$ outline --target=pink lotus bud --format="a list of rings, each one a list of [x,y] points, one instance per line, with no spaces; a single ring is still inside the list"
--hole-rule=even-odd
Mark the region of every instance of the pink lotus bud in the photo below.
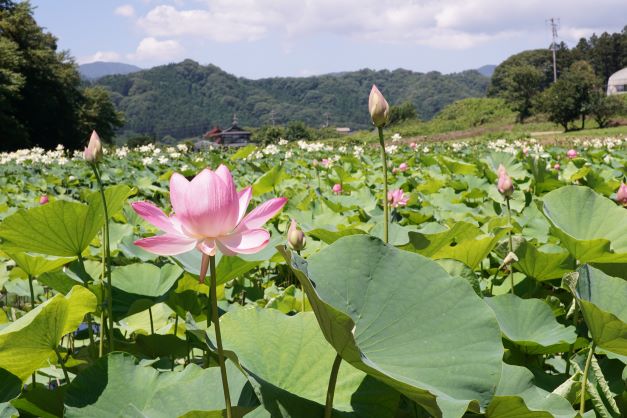
[[[49,199],[47,195],[42,195],[39,200],[39,204],[42,205],[49,203]]]
[[[399,169],[395,167],[392,169],[392,173],[395,174],[397,174],[399,171]]]
[[[343,190],[341,184],[335,184],[332,189],[333,193],[337,194],[337,195],[341,194]]]
[[[329,159],[325,158],[321,160],[321,164],[326,168],[329,168],[331,164],[331,161]]]
[[[509,198],[513,194],[514,188],[513,181],[504,170],[500,175],[498,180],[497,187],[498,190],[504,197]]]
[[[379,128],[385,126],[388,120],[389,114],[389,105],[384,97],[375,85],[373,85],[370,93],[368,106],[371,118],[374,125]]]
[[[300,251],[305,248],[306,242],[306,237],[303,231],[298,228],[296,221],[292,219],[290,226],[288,230],[288,243],[291,248],[296,251]]]
[[[409,200],[409,196],[405,195],[402,189],[396,189],[388,192],[387,199],[391,207],[395,208],[399,206],[406,206]]]
[[[91,135],[88,145],[84,151],[84,159],[90,163],[95,164],[101,160],[103,153],[102,144],[98,135],[94,129]]]
[[[411,144],[410,142],[410,147],[413,151],[414,150],[417,148],[417,143],[413,142]]]
[[[400,164],[398,168],[399,170],[399,171],[403,172],[407,171],[409,167],[408,166],[405,162],[404,162]]]
[[[622,182],[616,194],[615,199],[618,203],[622,204],[625,207],[627,207],[627,184],[623,183]]]
[[[523,153],[526,157],[527,156],[529,152],[529,148],[528,147],[524,147],[523,149]]]
[[[561,167],[559,163],[555,163],[553,167],[553,169],[557,171],[560,170]]]
[[[566,156],[570,159],[576,158],[578,154],[576,150],[572,149],[570,149],[569,151],[568,149]]]
[[[504,164],[499,164],[498,168],[497,169],[497,174],[500,178],[503,173],[507,174],[506,168],[502,165]]]

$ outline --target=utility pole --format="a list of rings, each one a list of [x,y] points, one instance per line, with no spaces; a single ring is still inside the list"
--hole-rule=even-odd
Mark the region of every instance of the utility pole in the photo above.
[[[275,127],[275,112],[273,108],[270,113],[270,119],[273,127],[274,125]]]
[[[559,19],[551,18],[550,17],[549,22],[551,26],[552,34],[552,42],[551,47],[553,59],[553,68],[554,82],[558,81],[557,80],[557,70],[556,61],[557,41],[558,35],[557,31],[559,27]]]
[[[330,123],[329,117],[330,119],[330,114],[329,112],[325,112],[324,116],[326,117],[326,121],[325,128],[328,128]]]

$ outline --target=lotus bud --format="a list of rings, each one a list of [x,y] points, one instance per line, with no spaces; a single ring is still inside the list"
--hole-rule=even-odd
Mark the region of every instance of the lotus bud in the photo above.
[[[496,171],[498,176],[499,176],[500,178],[503,173],[507,174],[506,168],[505,168],[503,164],[499,164],[499,165]]]
[[[417,146],[417,143],[416,142],[412,142],[411,144],[410,142],[410,147],[412,150],[416,150]]]
[[[306,237],[303,231],[298,228],[296,221],[292,219],[290,226],[288,230],[288,243],[291,248],[296,251],[300,251],[304,249],[306,244]]]
[[[576,150],[572,149],[570,149],[569,151],[568,149],[566,156],[570,159],[576,158],[578,154]]]
[[[368,105],[371,118],[374,125],[379,128],[383,127],[387,123],[389,115],[389,105],[384,97],[375,85],[373,85],[370,93]]]
[[[511,264],[519,261],[519,260],[515,253],[511,252],[509,252],[503,261],[502,266],[502,267],[507,266]]]
[[[341,184],[335,184],[332,189],[333,193],[335,193],[337,195],[341,194],[343,190]]]
[[[98,162],[102,159],[103,151],[102,144],[98,135],[96,131],[94,130],[91,135],[88,145],[84,151],[84,159],[88,162],[94,164]]]
[[[627,207],[627,184],[623,183],[622,182],[616,194],[615,199],[618,203],[622,204],[625,207]]]
[[[404,172],[408,170],[408,165],[404,162],[400,164],[398,168],[400,170],[398,171]]]
[[[506,198],[510,198],[513,193],[514,189],[513,182],[511,178],[508,175],[506,171],[502,171],[500,175],[498,180],[497,187],[498,191]]]
[[[560,170],[561,167],[559,163],[555,163],[553,167],[553,169],[557,171]]]
[[[49,199],[47,195],[42,195],[39,200],[39,204],[42,205],[49,203]]]

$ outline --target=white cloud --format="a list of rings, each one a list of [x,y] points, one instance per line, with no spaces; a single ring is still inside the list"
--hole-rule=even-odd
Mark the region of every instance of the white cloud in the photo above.
[[[551,34],[545,21],[552,16],[560,16],[564,29],[560,34],[563,40],[574,42],[582,34],[622,29],[627,11],[627,2],[623,0],[536,0],[514,1],[492,0],[312,0],[196,0],[193,7],[185,9],[182,2],[175,2],[176,6],[159,4],[136,22],[150,36],[199,37],[219,42],[255,41],[273,32],[283,33],[288,40],[319,33],[326,33],[366,41],[422,44],[445,48],[469,48],[482,43],[506,39],[546,36],[548,45]]]
[[[115,14],[120,16],[127,17],[132,17],[135,15],[135,11],[133,6],[129,4],[123,4],[125,5],[118,6],[114,11]]]
[[[81,64],[99,61],[110,62],[119,61],[121,57],[119,53],[112,51],[98,51],[92,55],[78,59],[79,63]]]
[[[166,40],[160,41],[153,37],[148,37],[141,40],[135,52],[127,55],[127,58],[134,61],[163,62],[170,62],[175,61],[183,57],[184,49],[182,45],[177,40]]]

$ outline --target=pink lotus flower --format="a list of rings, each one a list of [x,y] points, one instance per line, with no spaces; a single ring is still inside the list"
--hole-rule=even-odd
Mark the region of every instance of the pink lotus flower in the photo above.
[[[331,165],[331,161],[329,159],[325,158],[321,160],[321,163],[324,168],[329,168]]]
[[[296,221],[292,218],[290,226],[288,230],[288,243],[292,249],[296,251],[300,251],[304,249],[306,244],[306,237],[303,231],[298,228]]]
[[[566,154],[569,159],[571,159],[576,158],[578,154],[576,150],[573,149],[569,149]]]
[[[174,213],[168,216],[160,209],[150,202],[136,202],[132,204],[133,209],[145,220],[165,232],[165,234],[137,240],[134,244],[154,254],[167,256],[181,254],[195,248],[207,255],[214,256],[218,250],[226,255],[259,253],[269,242],[270,234],[262,226],[282,209],[288,199],[282,197],[268,200],[255,208],[246,215],[246,211],[252,196],[252,187],[247,187],[238,192],[230,172],[226,166],[220,165],[215,172],[205,168],[190,181],[178,173],[174,173],[170,179],[170,198]]]
[[[413,142],[411,144],[410,142],[410,147],[412,150],[416,150],[417,146],[417,143]]]
[[[557,171],[560,170],[561,167],[559,163],[555,163],[553,167],[553,169]]]
[[[398,169],[400,172],[404,172],[408,170],[408,165],[404,162],[399,165]]]
[[[49,199],[47,195],[42,195],[39,200],[39,204],[42,205],[49,203]]]
[[[406,206],[409,200],[409,196],[405,195],[402,189],[396,189],[388,192],[387,199],[389,204],[394,208],[401,206]]]
[[[623,183],[622,182],[616,194],[615,199],[616,201],[626,207],[627,207],[627,184]]]
[[[341,184],[335,184],[332,189],[333,193],[335,193],[337,195],[341,194],[343,190]]]
[[[509,198],[513,194],[514,188],[512,180],[504,169],[500,172],[497,184],[497,189],[504,197]]]
[[[500,178],[503,173],[507,174],[506,168],[505,168],[503,164],[499,164],[499,165],[496,172]]]
[[[373,123],[376,127],[380,128],[386,125],[389,115],[389,105],[386,100],[382,94],[375,85],[373,85],[370,93],[368,106],[370,115]]]
[[[88,162],[94,164],[98,162],[102,159],[103,151],[102,144],[100,139],[96,131],[94,130],[91,135],[88,145],[84,150],[84,159]]]

